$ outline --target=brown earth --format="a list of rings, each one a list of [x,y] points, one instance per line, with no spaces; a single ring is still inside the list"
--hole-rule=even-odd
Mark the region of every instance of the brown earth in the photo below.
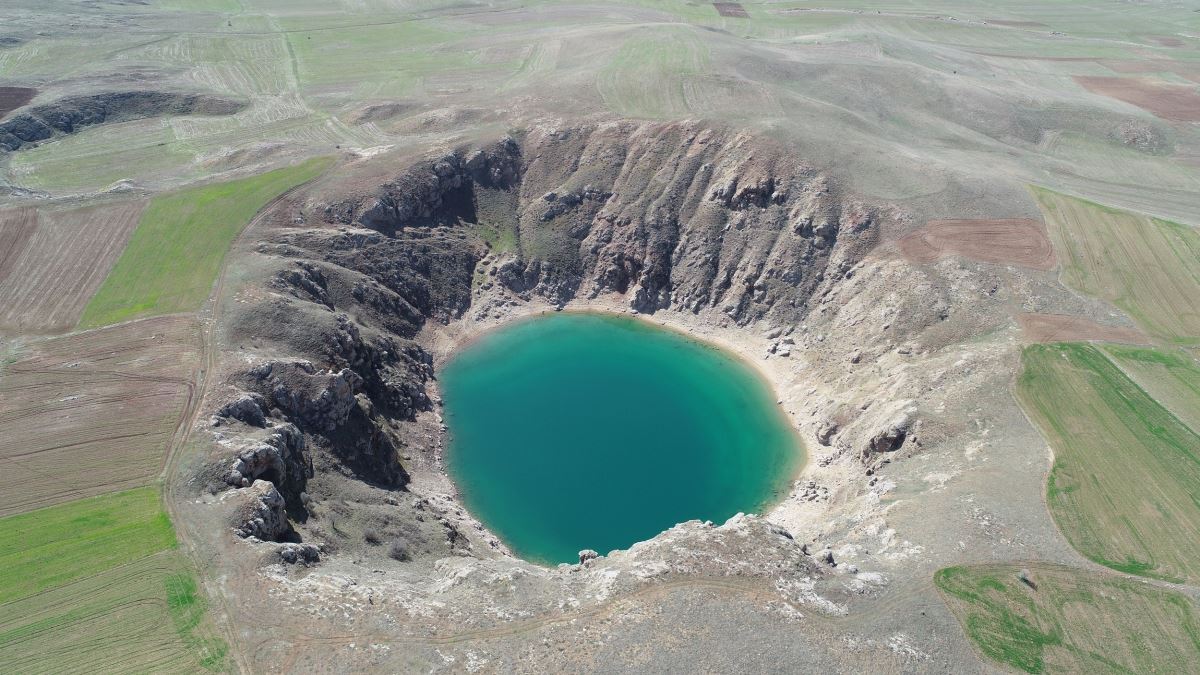
[[[1132,74],[1171,73],[1196,82],[1200,82],[1200,64],[1181,61],[1162,59],[1154,59],[1150,60],[1106,60],[1100,61],[1101,65],[1117,73]]]
[[[1075,81],[1091,92],[1117,99],[1144,109],[1163,119],[1178,121],[1200,121],[1200,96],[1194,87],[1161,83],[1141,78],[1106,77],[1096,76],[1074,76]]]
[[[1139,344],[1150,344],[1149,338],[1138,329],[1130,327],[1103,325],[1082,317],[1052,314],[1043,314],[1021,313],[1017,318],[1025,339],[1030,342],[1053,342],[1095,340]]]
[[[21,107],[30,102],[37,93],[37,89],[21,87],[0,87],[0,119],[6,117],[8,113]]]
[[[737,2],[714,2],[713,6],[722,17],[742,18],[749,18],[749,14],[741,4]]]
[[[905,258],[918,263],[930,263],[944,256],[958,255],[986,263],[1010,264],[1042,270],[1052,269],[1056,263],[1053,249],[1042,223],[1027,219],[993,219],[989,220],[942,220],[930,221],[922,228],[900,239],[898,245]]]
[[[159,317],[27,344],[17,355],[7,355],[0,383],[0,440],[0,517],[82,497],[144,485],[160,471],[165,451],[191,393],[199,350],[197,321],[189,317]]]
[[[145,206],[145,201],[129,201],[70,210],[27,209],[0,211],[0,246],[14,242],[13,253],[0,252],[0,332],[23,333],[50,333],[67,331],[74,327],[88,301],[98,288],[122,251]]]
[[[9,276],[20,259],[21,255],[37,227],[37,210],[31,206],[0,210],[0,285]]]
[[[1187,45],[1182,39],[1174,36],[1160,35],[1147,35],[1146,38],[1155,43],[1161,46],[1173,48],[1181,48]]]

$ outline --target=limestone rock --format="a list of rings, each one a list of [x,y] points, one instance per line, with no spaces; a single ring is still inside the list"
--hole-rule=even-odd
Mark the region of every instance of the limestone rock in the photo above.
[[[291,534],[292,530],[286,515],[284,498],[269,481],[257,480],[249,487],[235,491],[234,499],[240,500],[234,515],[233,529],[238,536],[245,538],[253,537],[265,541],[281,541]]]

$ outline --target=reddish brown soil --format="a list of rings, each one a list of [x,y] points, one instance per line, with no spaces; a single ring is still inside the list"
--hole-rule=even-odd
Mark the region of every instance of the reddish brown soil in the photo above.
[[[10,112],[27,104],[37,93],[36,89],[20,87],[0,87],[0,119],[3,119]]]
[[[1074,76],[1075,80],[1090,92],[1111,97],[1142,108],[1161,118],[1176,121],[1200,121],[1200,96],[1195,87],[1160,83],[1141,78],[1085,76]]]
[[[42,210],[40,214],[16,216],[13,210],[0,212],[0,332],[29,333],[52,333],[65,331],[74,327],[88,301],[98,288],[120,254],[137,223],[146,203],[137,201],[66,210]],[[3,247],[25,237],[16,253],[8,254]]]
[[[1025,339],[1030,342],[1051,342],[1092,340],[1138,344],[1150,344],[1149,338],[1136,328],[1103,325],[1081,317],[1064,315],[1022,313],[1017,318]]]
[[[1196,82],[1200,82],[1200,64],[1164,59],[1147,59],[1145,60],[1108,60],[1100,61],[1101,65],[1117,73],[1134,74],[1171,73]]]
[[[930,221],[922,228],[902,238],[898,243],[901,252],[907,259],[920,263],[929,263],[948,255],[957,255],[987,263],[1011,264],[1041,270],[1051,270],[1056,264],[1054,252],[1042,222],[1025,219],[989,219],[985,220],[946,220]]]
[[[1147,35],[1146,38],[1155,43],[1162,46],[1172,48],[1181,48],[1187,45],[1182,39],[1174,36],[1158,35]]]
[[[749,14],[741,4],[737,2],[714,2],[713,5],[720,15],[724,17],[741,18],[749,18]]]

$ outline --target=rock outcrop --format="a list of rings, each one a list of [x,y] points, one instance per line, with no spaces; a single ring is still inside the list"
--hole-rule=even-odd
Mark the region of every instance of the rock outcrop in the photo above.
[[[232,525],[235,533],[239,536],[245,538],[253,537],[265,541],[284,541],[291,537],[293,532],[285,511],[285,500],[272,483],[264,480],[256,480],[249,487],[232,492],[233,498],[238,500]]]
[[[62,135],[74,133],[86,127],[100,124],[135,120],[164,115],[230,115],[240,110],[245,106],[235,101],[204,95],[148,91],[126,91],[64,98],[48,104],[36,106],[23,113],[14,116],[0,124],[0,151],[15,151],[27,146]]]
[[[304,455],[369,485],[397,490],[408,483],[399,450],[414,441],[405,423],[433,406],[425,387],[434,376],[431,356],[415,339],[427,322],[450,322],[464,315],[538,299],[562,306],[574,299],[620,293],[635,311],[707,313],[719,324],[793,326],[802,320],[819,291],[850,271],[875,242],[880,214],[842,193],[826,176],[799,161],[779,143],[693,122],[667,124],[616,122],[570,127],[543,126],[478,147],[440,153],[381,178],[375,163],[368,178],[352,174],[321,186],[322,192],[280,202],[265,219],[274,225],[255,249],[267,271],[262,290],[237,308],[229,331],[234,342],[271,345],[269,359],[257,360],[233,381],[249,394],[222,406],[217,419],[235,419],[252,427],[294,425],[304,444],[255,444],[228,459],[225,482],[239,489],[257,479],[270,478],[293,513],[305,482]],[[791,352],[794,338],[775,331],[774,356]],[[827,443],[838,430],[823,431]]]

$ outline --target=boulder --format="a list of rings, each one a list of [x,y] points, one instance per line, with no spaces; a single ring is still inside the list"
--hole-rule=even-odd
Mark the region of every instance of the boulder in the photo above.
[[[235,491],[234,499],[239,500],[233,519],[233,530],[239,536],[245,538],[255,538],[265,541],[281,541],[292,535],[292,529],[285,512],[285,500],[273,484],[267,481],[257,480],[249,487]]]

